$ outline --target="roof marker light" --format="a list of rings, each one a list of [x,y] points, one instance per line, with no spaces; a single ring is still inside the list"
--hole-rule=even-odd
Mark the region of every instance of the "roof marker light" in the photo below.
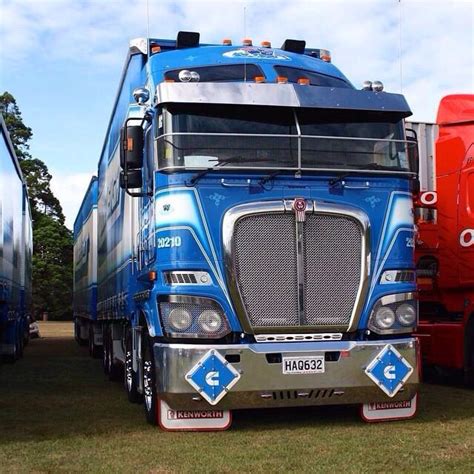
[[[288,82],[288,78],[284,76],[277,76],[277,83],[280,84],[287,84]]]
[[[329,50],[321,49],[320,50],[320,59],[326,62],[331,62],[331,54]]]
[[[244,38],[242,41],[242,45],[245,46],[251,46],[253,45],[252,40],[253,39],[248,38]]]
[[[371,91],[372,89],[372,81],[367,80],[363,82],[362,86],[362,90]]]
[[[158,45],[154,43],[151,43],[151,53],[153,54],[160,53],[161,51],[161,47]]]
[[[372,84],[372,90],[378,92],[379,92],[383,91],[384,87],[383,83],[380,81],[374,81]]]
[[[224,38],[226,39],[223,39],[222,44],[225,46],[232,46],[232,40],[228,38]]]
[[[164,81],[164,82],[169,83],[174,83],[175,81],[174,79],[166,78]]]
[[[266,40],[261,42],[261,47],[266,48],[271,48],[271,42]]]
[[[254,79],[255,83],[264,83],[265,81],[265,77],[263,76],[255,76]]]
[[[310,85],[310,81],[309,79],[304,77],[300,77],[299,79],[298,77],[297,83],[300,85]]]

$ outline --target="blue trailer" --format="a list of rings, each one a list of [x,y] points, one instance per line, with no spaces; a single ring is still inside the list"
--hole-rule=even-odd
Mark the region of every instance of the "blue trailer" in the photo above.
[[[94,358],[102,355],[102,332],[101,327],[97,322],[97,209],[98,187],[97,177],[93,176],[90,182],[74,224],[74,245],[73,252],[74,256],[73,301],[73,310],[75,338],[80,345],[88,344],[90,353]]]
[[[257,48],[247,39],[243,45],[201,45],[198,33],[180,32],[176,40],[142,39],[132,40],[98,166],[97,272],[97,316],[103,335],[105,370],[114,378],[123,373],[129,400],[144,403],[147,421],[168,430],[225,429],[230,425],[232,409],[347,404],[358,404],[366,421],[408,418],[415,414],[419,379],[418,342],[412,335],[417,323],[412,193],[417,187],[416,157],[404,129],[404,119],[412,114],[403,96],[384,92],[382,83],[367,81],[360,91],[332,64],[329,51],[307,48],[304,41],[286,40],[281,48],[272,48],[267,41]]]
[[[32,272],[32,224],[26,185],[4,120],[0,116],[0,127],[1,131],[0,150],[0,356],[5,360],[13,362],[22,356],[24,345],[28,340],[32,290],[31,282]]]

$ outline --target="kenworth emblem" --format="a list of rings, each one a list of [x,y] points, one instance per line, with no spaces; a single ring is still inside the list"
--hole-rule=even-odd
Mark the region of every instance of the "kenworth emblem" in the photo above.
[[[297,222],[305,222],[306,214],[306,206],[307,208],[306,200],[303,198],[296,198],[294,201],[293,206],[294,212],[295,210],[296,218]]]

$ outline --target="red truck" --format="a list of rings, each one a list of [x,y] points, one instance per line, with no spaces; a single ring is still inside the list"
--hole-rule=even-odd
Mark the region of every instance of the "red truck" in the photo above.
[[[466,386],[474,387],[474,94],[457,94],[444,97],[439,106],[436,124],[411,123],[419,144],[420,182],[420,191],[416,198],[418,234],[416,244],[417,278],[420,300],[418,335],[421,342],[424,365],[463,371]]]

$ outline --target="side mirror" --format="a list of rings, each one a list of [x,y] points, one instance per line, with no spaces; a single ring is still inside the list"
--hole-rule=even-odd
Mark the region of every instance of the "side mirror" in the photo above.
[[[136,170],[129,170],[126,172],[121,170],[120,177],[120,181],[119,183],[121,188],[126,190],[131,189],[141,188],[143,184],[142,173],[140,169]]]
[[[144,132],[141,125],[129,125],[131,126],[126,126],[121,129],[120,167],[125,171],[139,169],[143,168],[144,146]]]
[[[410,167],[418,176],[419,172],[419,153],[417,135],[414,129],[406,129],[406,139],[409,143],[407,145],[407,156],[409,161]]]

